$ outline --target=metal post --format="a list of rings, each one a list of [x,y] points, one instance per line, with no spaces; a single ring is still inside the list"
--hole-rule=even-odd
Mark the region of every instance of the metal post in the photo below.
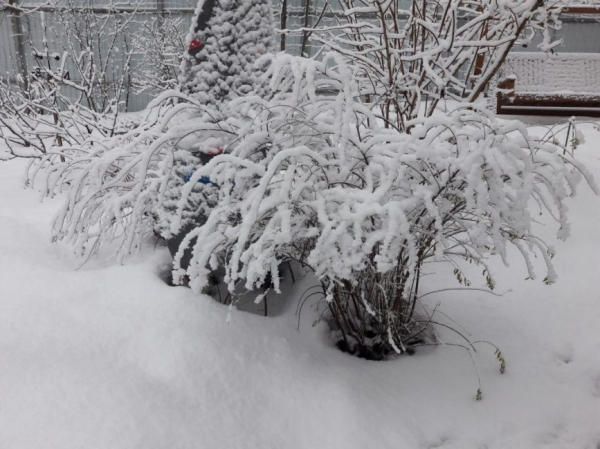
[[[282,0],[280,22],[280,29],[282,30],[286,29],[287,25],[288,5],[287,0]],[[286,47],[286,37],[285,33],[282,33],[281,38],[280,47],[280,51],[285,51]]]
[[[23,37],[23,29],[20,12],[16,5],[17,5],[17,0],[8,0],[8,5],[11,12],[11,22],[15,51],[18,65],[17,69],[24,85],[25,90],[28,91],[28,75],[27,58],[25,52]]]
[[[308,42],[309,33],[305,30],[309,27],[310,16],[311,0],[304,0],[305,4],[304,19],[303,26],[305,29],[302,36],[302,40],[300,56],[309,56],[305,54]]]

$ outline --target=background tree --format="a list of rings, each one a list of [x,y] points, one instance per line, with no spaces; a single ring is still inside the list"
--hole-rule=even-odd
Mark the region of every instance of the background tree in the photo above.
[[[130,12],[119,11],[111,4],[101,11],[95,10],[89,0],[48,0],[47,5],[52,12],[39,11],[35,8],[15,9],[14,14],[20,14],[23,19],[36,15],[40,20],[41,43],[37,45],[29,38],[26,42],[34,57],[35,64],[25,78],[15,85],[0,78],[0,136],[4,139],[10,151],[5,158],[22,157],[40,158],[44,154],[60,151],[60,147],[78,145],[90,139],[109,137],[122,132],[133,125],[131,118],[119,115],[127,106],[131,73],[132,55],[127,38],[127,31],[136,18],[140,2],[133,2]],[[35,33],[26,33],[31,39]]]
[[[148,18],[142,21],[137,34],[132,37],[132,46],[135,56],[141,60],[132,72],[132,83],[138,93],[149,92],[157,95],[169,89],[177,89],[179,85],[179,77],[186,47],[185,43],[187,32],[182,30],[183,18],[166,13],[158,17]]]

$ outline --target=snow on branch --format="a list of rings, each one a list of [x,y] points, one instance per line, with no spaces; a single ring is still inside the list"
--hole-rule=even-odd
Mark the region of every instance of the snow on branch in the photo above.
[[[106,245],[110,248],[109,253],[120,260],[139,249],[147,237],[167,226],[160,226],[160,208],[162,196],[169,185],[175,157],[180,157],[186,139],[194,141],[194,135],[222,129],[207,119],[198,123],[197,116],[204,113],[212,114],[193,100],[176,91],[167,91],[152,103],[140,125],[128,131],[111,136],[97,137],[73,146],[64,146],[54,152],[43,155],[30,169],[30,179],[45,195],[52,196],[63,192],[67,194],[67,200],[55,219],[53,227],[53,239],[67,241],[73,245],[75,253],[86,258],[96,254],[101,246]]]
[[[331,319],[349,344],[350,339],[363,347],[374,347],[375,339],[385,353],[403,350],[415,333],[421,332],[423,322],[414,315],[422,272],[433,261],[448,261],[459,283],[471,285],[459,269],[460,260],[481,265],[488,288],[493,289],[496,283],[486,261],[495,254],[509,264],[508,248],[513,245],[524,258],[530,278],[538,277],[530,258],[540,256],[548,268],[541,278],[549,284],[557,277],[552,265],[553,248],[534,234],[529,207],[535,201],[557,222],[559,239],[568,237],[569,229],[564,202],[583,176],[593,185],[588,173],[553,140],[538,140],[529,135],[523,123],[497,121],[490,112],[474,104],[463,104],[441,114],[406,121],[410,134],[388,126],[362,99],[356,68],[340,53],[325,53],[322,62],[280,54],[271,61],[269,74],[274,97],[268,102],[254,96],[233,100],[225,107],[229,112],[210,132],[223,146],[223,153],[195,170],[185,185],[170,231],[176,234],[184,225],[186,205],[197,197],[198,181],[209,177],[212,189],[206,222],[192,225],[175,258],[174,281],[189,283],[196,292],[206,287],[211,270],[223,266],[230,291],[259,288],[271,278],[275,290],[279,290],[279,266],[286,261],[297,261],[320,278]],[[188,246],[193,249],[191,263],[185,268],[178,266]]]
[[[319,56],[325,50],[337,52],[353,62],[361,93],[388,125],[400,130],[407,130],[406,122],[420,116],[431,116],[440,102],[447,98],[462,101],[473,102],[479,98],[515,43],[531,39],[536,31],[544,34],[543,50],[551,50],[553,44],[550,31],[561,26],[558,20],[560,8],[556,1],[536,0],[512,1],[428,0],[407,2],[396,0],[373,0],[365,1],[345,0],[325,4],[332,14],[318,26],[295,31],[296,34],[308,35]],[[293,29],[284,31],[293,35]]]
[[[547,207],[558,221],[561,238],[569,234],[563,202],[580,178],[580,172],[567,163],[554,145],[531,138],[522,124],[497,122],[490,114],[474,105],[463,105],[448,114],[410,120],[410,135],[385,126],[363,103],[357,101],[360,86],[342,57],[331,52],[321,62],[281,55],[272,63],[273,85],[279,93],[269,104],[242,98],[234,102],[235,109],[248,111],[242,123],[226,122],[237,136],[226,148],[225,153],[197,170],[184,190],[179,214],[196,180],[208,175],[219,188],[219,199],[206,224],[196,229],[190,239],[197,237],[192,264],[186,273],[198,290],[204,285],[205,268],[215,252],[226,262],[230,286],[243,279],[247,288],[257,287],[282,259],[300,260],[312,268],[319,278],[352,281],[357,273],[371,265],[379,274],[403,268],[408,279],[428,258],[463,257],[483,262],[485,254],[496,253],[506,260],[506,246],[513,243],[533,252],[540,249],[540,241],[531,235],[531,220],[527,205],[532,199]],[[316,93],[320,83],[335,87],[334,93]],[[555,277],[548,259],[548,281]],[[203,245],[207,241],[220,241],[218,247]]]

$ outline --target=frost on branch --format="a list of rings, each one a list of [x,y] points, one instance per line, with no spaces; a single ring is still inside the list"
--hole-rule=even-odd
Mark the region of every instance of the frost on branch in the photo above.
[[[411,134],[388,127],[361,101],[355,69],[340,56],[330,52],[322,62],[282,55],[273,60],[271,71],[273,92],[279,92],[270,103],[239,99],[231,107],[246,112],[246,117],[226,120],[221,126],[235,132],[237,138],[206,166],[198,169],[184,188],[179,214],[195,182],[210,173],[211,179],[220,186],[218,204],[212,210],[206,223],[188,233],[188,242],[197,237],[193,258],[187,272],[176,270],[177,276],[189,275],[193,289],[198,291],[206,284],[207,266],[219,260],[226,265],[226,280],[232,290],[239,282],[249,288],[261,286],[269,272],[276,281],[281,260],[296,260],[310,268],[322,282],[332,319],[346,338],[368,347],[378,344],[383,352],[401,351],[420,326],[414,310],[421,272],[430,261],[449,260],[452,267],[460,258],[483,265],[490,289],[495,286],[485,258],[496,253],[508,264],[507,247],[513,244],[524,257],[531,277],[537,277],[528,258],[540,254],[547,264],[546,282],[554,279],[549,246],[533,234],[529,207],[534,201],[557,220],[560,238],[569,235],[564,200],[571,195],[583,172],[572,158],[550,142],[536,141],[519,122],[497,122],[487,111],[471,104],[461,105],[449,113],[410,121]]]

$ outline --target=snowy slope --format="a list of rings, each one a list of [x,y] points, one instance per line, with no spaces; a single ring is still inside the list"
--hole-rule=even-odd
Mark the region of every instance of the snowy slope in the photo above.
[[[166,250],[150,248],[124,266],[93,262],[79,270],[66,249],[49,243],[50,220],[60,200],[39,204],[36,192],[21,189],[22,162],[0,163],[0,409],[0,449],[262,448],[310,448],[371,449],[454,448],[458,449],[549,448],[597,449],[600,445],[600,220],[600,200],[584,187],[570,204],[574,233],[566,243],[556,244],[558,283],[550,288],[539,281],[529,281],[519,260],[510,268],[498,267],[499,291],[513,289],[501,298],[477,292],[451,291],[426,297],[430,311],[439,303],[435,318],[467,334],[473,340],[489,340],[500,347],[507,361],[507,373],[501,376],[491,348],[478,344],[477,360],[483,385],[483,401],[476,401],[477,375],[466,350],[453,346],[420,349],[417,354],[386,362],[370,362],[343,354],[332,347],[323,324],[312,327],[316,311],[305,306],[297,331],[296,300],[308,285],[298,282],[283,315],[267,318],[235,311],[227,325],[228,308],[182,287],[169,287],[157,276],[167,258]],[[587,143],[578,150],[579,158],[600,178],[600,134],[586,126]],[[441,339],[452,344],[462,342],[454,332],[440,330]],[[431,291],[446,285],[443,278],[426,287]],[[541,232],[551,238],[555,229],[550,225]]]

